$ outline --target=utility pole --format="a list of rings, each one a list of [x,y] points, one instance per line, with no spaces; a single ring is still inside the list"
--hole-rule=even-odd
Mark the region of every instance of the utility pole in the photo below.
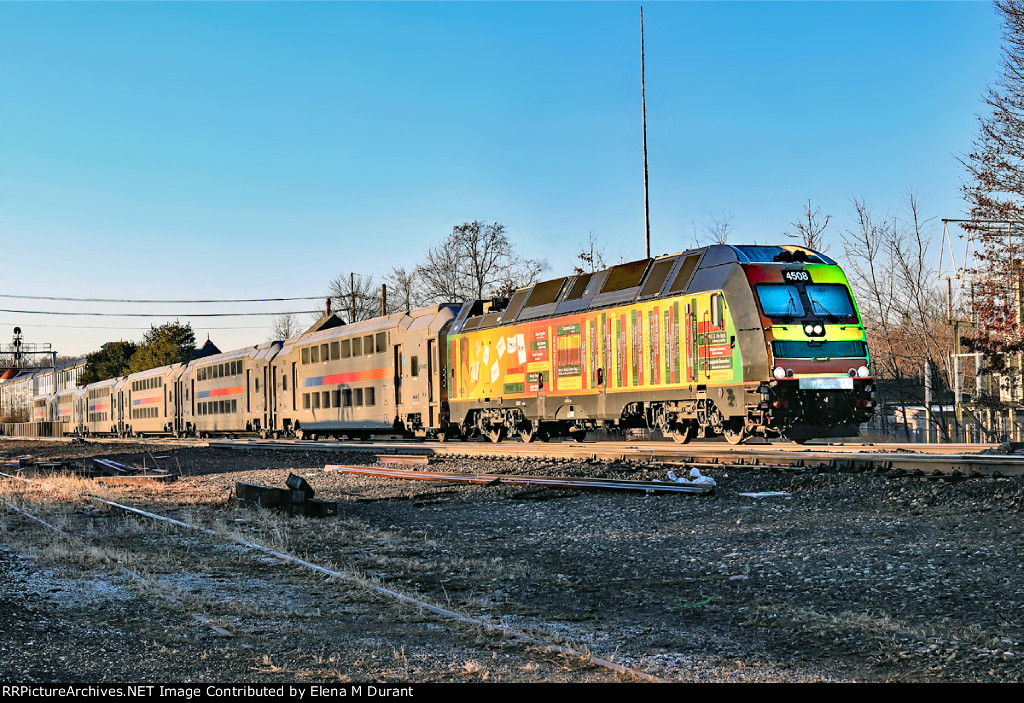
[[[356,296],[354,279],[355,273],[350,271],[350,323],[355,322],[356,312]]]
[[[931,431],[931,407],[932,401],[931,370],[931,366],[930,362],[926,360],[924,366],[924,380],[925,420],[925,443],[930,443]]]
[[[640,9],[641,27],[641,72],[642,106],[643,147],[644,167],[644,188],[645,222],[645,245],[646,258],[651,258],[649,207],[648,174],[648,161],[646,119],[645,84],[645,57],[643,15],[642,5]]]

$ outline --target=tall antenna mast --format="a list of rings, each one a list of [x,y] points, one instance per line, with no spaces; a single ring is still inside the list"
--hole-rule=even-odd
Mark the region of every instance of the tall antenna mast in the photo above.
[[[648,183],[648,166],[647,143],[646,118],[645,85],[645,63],[644,40],[643,17],[643,9],[641,5],[640,9],[641,25],[641,74],[643,141],[644,173],[644,194],[645,216],[645,229],[646,257],[651,258],[650,236],[649,200]]]

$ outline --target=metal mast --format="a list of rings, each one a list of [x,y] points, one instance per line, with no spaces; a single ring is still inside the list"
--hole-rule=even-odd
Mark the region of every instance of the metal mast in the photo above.
[[[645,62],[643,16],[643,9],[641,5],[640,11],[641,23],[641,75],[643,142],[644,176],[645,233],[646,257],[650,258],[651,254],[650,239],[649,201],[648,182],[648,164],[646,118],[645,85]]]

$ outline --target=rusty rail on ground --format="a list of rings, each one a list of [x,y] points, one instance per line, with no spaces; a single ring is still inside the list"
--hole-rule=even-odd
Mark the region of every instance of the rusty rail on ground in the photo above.
[[[375,454],[378,463],[385,464],[420,465],[428,465],[430,462],[430,456],[426,454]]]

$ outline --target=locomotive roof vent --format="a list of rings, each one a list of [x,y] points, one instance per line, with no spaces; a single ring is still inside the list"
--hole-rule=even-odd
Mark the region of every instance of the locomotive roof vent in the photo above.
[[[804,263],[810,260],[807,252],[799,249],[794,251],[784,250],[772,258],[776,262],[797,263]]]

